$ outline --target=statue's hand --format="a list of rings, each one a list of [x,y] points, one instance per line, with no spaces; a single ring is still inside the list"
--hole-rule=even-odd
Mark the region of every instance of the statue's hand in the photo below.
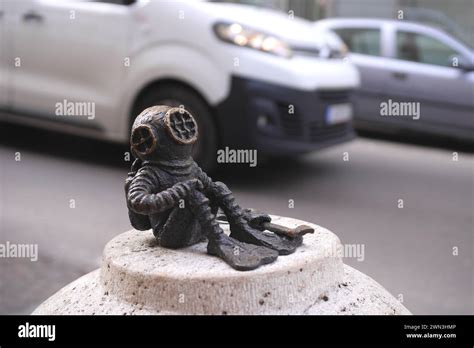
[[[202,191],[204,190],[204,186],[201,180],[197,179],[192,179],[185,182],[190,184],[189,185],[193,188],[197,190]]]
[[[265,229],[263,225],[264,223],[271,222],[271,217],[267,214],[255,211],[256,210],[248,209],[244,209],[244,218],[247,222],[250,227],[263,231]]]
[[[190,179],[192,180],[188,180],[175,184],[174,186],[178,192],[181,198],[183,198],[187,196],[192,190],[198,190],[202,191],[203,190],[203,186],[202,182],[198,179]]]

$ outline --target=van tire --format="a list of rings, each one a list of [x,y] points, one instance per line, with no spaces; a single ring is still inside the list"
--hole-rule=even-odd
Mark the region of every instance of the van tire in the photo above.
[[[216,166],[216,158],[218,142],[216,127],[212,118],[212,111],[204,100],[195,92],[191,89],[178,83],[171,83],[156,84],[149,88],[138,98],[133,111],[133,121],[136,116],[147,107],[162,104],[176,107],[182,105],[193,115],[198,125],[198,129],[199,133],[198,140],[194,146],[194,152],[193,157],[202,169],[207,172],[212,172]]]

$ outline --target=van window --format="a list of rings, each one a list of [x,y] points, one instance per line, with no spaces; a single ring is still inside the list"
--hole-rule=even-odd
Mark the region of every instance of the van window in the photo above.
[[[397,58],[399,59],[427,64],[452,67],[453,65],[452,58],[459,55],[457,52],[445,44],[431,37],[421,34],[403,31],[399,31],[397,34]]]
[[[343,29],[336,29],[334,30],[341,38],[348,47],[351,52],[356,53],[375,56],[381,56],[380,43],[380,29],[366,28],[345,28]]]

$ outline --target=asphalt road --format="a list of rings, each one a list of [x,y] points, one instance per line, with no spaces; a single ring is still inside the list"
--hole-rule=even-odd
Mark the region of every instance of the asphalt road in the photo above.
[[[371,276],[401,300],[415,314],[449,314],[474,313],[473,282],[473,240],[474,162],[472,153],[459,152],[457,161],[453,161],[452,150],[409,145],[363,138],[353,142],[296,160],[264,162],[261,158],[256,168],[227,168],[218,172],[215,178],[225,181],[232,189],[241,205],[314,222],[332,230],[344,243],[363,247],[363,256],[346,258],[345,262]],[[64,285],[99,266],[102,248],[112,237],[130,228],[124,201],[123,184],[128,165],[124,160],[124,147],[0,123],[0,243],[38,243],[39,257],[36,262],[14,258],[0,259],[0,313],[29,313],[40,303]],[[349,153],[349,161],[344,161],[344,152]],[[289,199],[294,200],[294,208],[289,208]],[[14,160],[20,152],[21,161]]]

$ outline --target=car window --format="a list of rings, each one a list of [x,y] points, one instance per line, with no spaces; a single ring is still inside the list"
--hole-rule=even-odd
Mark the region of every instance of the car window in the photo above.
[[[336,29],[334,30],[341,38],[348,47],[351,52],[369,55],[377,56],[381,56],[380,49],[380,30],[371,28],[346,28],[342,29]]]
[[[397,58],[399,59],[423,63],[427,64],[452,67],[452,62],[453,56],[459,56],[459,53],[450,47],[438,40],[426,35],[411,32],[399,31],[397,34]]]

